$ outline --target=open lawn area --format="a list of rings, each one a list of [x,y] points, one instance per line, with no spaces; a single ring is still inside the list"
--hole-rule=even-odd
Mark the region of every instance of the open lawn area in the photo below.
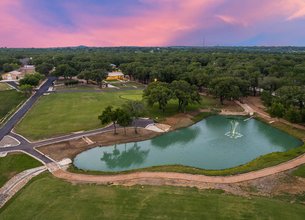
[[[81,185],[73,185],[69,183],[55,178],[47,174],[42,174],[34,179],[31,183],[18,193],[16,197],[7,204],[0,212],[0,219],[16,219],[20,220],[25,219],[83,219],[144,219],[304,219],[305,213],[305,206],[297,202],[292,204],[284,200],[258,197],[247,198],[225,194],[221,191],[206,191],[193,188],[138,186],[131,187],[92,185],[85,184]]]
[[[1,124],[6,116],[8,116],[9,113],[13,113],[16,109],[19,104],[20,104],[27,99],[26,98],[21,92],[17,92],[16,90],[9,90],[5,91],[0,91],[0,124]]]
[[[119,97],[123,95],[137,95],[141,96],[143,90],[132,90],[132,91],[93,93],[86,92],[82,93],[57,93],[42,97],[26,115],[26,117],[17,125],[16,130],[19,133],[33,140],[36,140],[78,131],[94,129],[102,126],[98,118],[106,106],[111,105],[118,108],[125,100]]]
[[[11,178],[18,173],[22,172],[22,171],[36,167],[41,166],[41,163],[29,156],[25,154],[12,154],[0,159],[0,187],[1,187]]]
[[[97,117],[109,104],[115,107],[121,106],[127,100],[142,100],[142,90],[127,90],[125,91],[119,91],[99,93],[91,93],[87,92],[77,93],[57,93],[42,97],[27,114],[25,118],[16,126],[16,132],[19,133],[32,140],[37,140],[79,131],[94,129],[98,128],[102,126]],[[177,113],[177,101],[173,100],[169,102],[166,112],[162,113],[158,108],[157,104],[147,110],[147,115],[152,118],[159,119]],[[194,110],[215,105],[218,102],[214,99],[204,98],[200,104],[189,105],[188,110]]]
[[[6,83],[0,82],[0,91],[2,91],[11,90],[12,88]]]

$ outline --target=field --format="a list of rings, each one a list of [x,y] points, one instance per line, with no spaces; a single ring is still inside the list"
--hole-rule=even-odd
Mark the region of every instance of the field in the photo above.
[[[109,105],[116,107],[121,105],[123,100],[119,96],[127,94],[141,94],[142,90],[132,90],[134,91],[118,92],[96,93],[58,93],[42,97],[27,114],[25,118],[17,125],[16,130],[19,133],[33,140],[37,140],[43,138],[47,138],[58,135],[67,134],[67,133],[93,129],[100,127],[102,127],[98,119],[98,115],[101,114],[104,108]]]
[[[79,131],[94,129],[98,128],[102,126],[97,118],[104,108],[110,105],[116,107],[121,106],[124,101],[129,100],[142,100],[142,90],[129,90],[127,91],[120,91],[96,93],[83,92],[79,93],[57,93],[42,97],[27,114],[25,118],[17,125],[16,132],[19,133],[32,140],[37,140]],[[159,119],[177,113],[177,101],[173,100],[168,105],[167,111],[163,113],[159,110],[156,104],[152,108],[148,108],[147,115],[155,119]],[[215,100],[205,98],[202,103],[189,106],[188,110],[195,110],[202,107],[207,107],[216,103]]]
[[[64,181],[52,177],[48,174],[44,174],[37,177],[0,211],[0,219],[93,219],[171,219],[304,219],[305,213],[304,205],[297,203],[289,203],[288,201],[276,199],[259,197],[247,198],[225,194],[221,191],[206,191],[193,188],[138,186],[131,187],[91,185],[86,184],[78,185],[73,185]]]
[[[21,172],[25,170],[40,166],[41,166],[41,163],[29,156],[25,154],[12,154],[0,159],[0,187],[1,187],[12,177],[16,174]]]
[[[0,81],[0,91],[2,91],[11,90],[12,88],[6,83],[1,83]]]
[[[13,112],[19,104],[23,102],[26,98],[22,93],[18,92],[15,90],[9,90],[5,91],[0,91],[0,124],[1,124],[4,117]]]

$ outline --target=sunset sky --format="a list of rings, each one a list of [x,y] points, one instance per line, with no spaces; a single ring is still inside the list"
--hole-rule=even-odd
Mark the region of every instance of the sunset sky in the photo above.
[[[85,45],[90,46],[172,46],[176,45],[195,46],[201,46],[204,38],[207,46],[219,45],[234,46],[238,45],[261,46],[278,46],[282,45],[305,46],[305,0],[0,0],[0,47],[55,47]]]

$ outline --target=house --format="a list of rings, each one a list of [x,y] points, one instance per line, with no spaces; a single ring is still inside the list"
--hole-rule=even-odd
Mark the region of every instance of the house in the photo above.
[[[2,79],[5,80],[18,80],[24,78],[24,76],[25,74],[19,71],[13,70],[15,71],[13,71],[6,73],[2,74]]]
[[[2,74],[2,78],[3,80],[14,81],[18,80],[23,79],[26,74],[34,74],[35,72],[35,66],[31,65],[26,65],[22,67],[18,70],[16,70],[6,73]]]
[[[33,65],[23,65],[25,66],[21,67],[19,71],[25,74],[30,74],[35,73],[35,66]]]
[[[124,80],[124,74],[121,72],[110,72],[109,71],[108,76],[106,80],[110,80],[108,81],[115,80]]]

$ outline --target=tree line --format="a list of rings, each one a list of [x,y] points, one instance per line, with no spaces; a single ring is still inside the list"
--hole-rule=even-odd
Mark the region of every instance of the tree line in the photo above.
[[[261,95],[269,110],[273,115],[295,121],[305,122],[303,115],[303,106],[304,100],[292,96],[300,97],[305,85],[305,48],[194,48],[133,48],[129,47],[117,48],[85,48],[30,49],[0,49],[0,71],[11,69],[16,64],[20,64],[20,59],[27,57],[32,57],[31,63],[35,65],[38,72],[44,75],[52,74],[58,76],[62,76],[68,79],[76,76],[89,82],[91,80],[100,85],[105,78],[107,72],[112,70],[111,64],[115,65],[133,79],[146,84],[153,83],[156,79],[159,85],[148,86],[146,100],[150,103],[158,103],[162,111],[172,97],[180,97],[179,110],[183,112],[189,101],[193,98],[183,96],[186,92],[173,92],[176,82],[184,83],[188,83],[192,87],[196,87],[199,92],[206,92],[218,97],[221,103],[227,100],[239,99],[249,95]],[[285,91],[295,95],[284,96]],[[159,88],[164,97],[156,93]],[[295,120],[288,115],[298,115]],[[275,114],[280,108],[285,110]],[[157,89],[150,88],[157,87]]]

